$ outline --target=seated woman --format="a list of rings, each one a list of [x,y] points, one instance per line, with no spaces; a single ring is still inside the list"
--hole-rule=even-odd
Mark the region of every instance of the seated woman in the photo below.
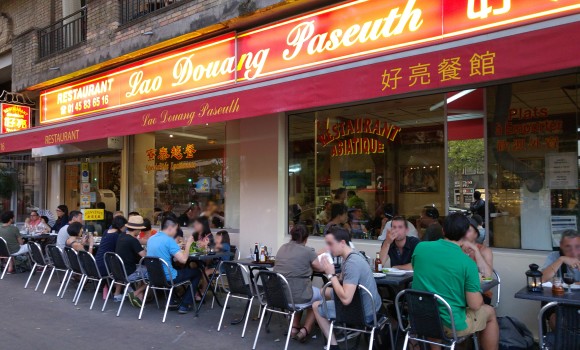
[[[66,246],[72,248],[77,251],[85,251],[85,245],[88,245],[89,249],[87,251],[92,254],[94,243],[93,236],[89,235],[82,237],[80,236],[83,228],[82,224],[78,222],[72,222],[67,228],[67,232],[70,237],[66,241]]]
[[[123,216],[117,216],[113,218],[111,228],[106,231],[101,239],[100,245],[95,257],[96,262],[102,277],[103,276],[107,276],[107,270],[105,265],[104,258],[105,253],[110,252],[115,252],[118,238],[125,228],[127,221]]]
[[[481,278],[491,278],[493,275],[493,254],[491,249],[482,244],[477,243],[480,234],[477,221],[472,218],[468,218],[470,226],[468,231],[461,243],[462,250],[477,264],[479,272]],[[483,294],[484,302],[489,305],[493,296],[492,291],[488,291]]]
[[[291,241],[283,245],[278,249],[274,271],[281,274],[288,280],[293,301],[297,305],[309,304],[322,299],[319,289],[312,286],[311,278],[313,270],[322,271],[318,257],[314,249],[306,246],[309,233],[305,226],[301,225],[295,225],[291,231]],[[300,327],[301,317],[301,313],[295,317],[291,335],[293,339],[305,342],[313,327],[315,320],[312,310],[308,308],[305,320],[304,326]]]
[[[36,209],[30,212],[30,217],[25,224],[25,229],[31,234],[45,234],[50,232],[50,228],[47,224],[46,225]]]

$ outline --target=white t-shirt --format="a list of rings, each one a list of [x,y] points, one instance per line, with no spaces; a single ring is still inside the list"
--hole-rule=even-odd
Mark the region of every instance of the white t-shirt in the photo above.
[[[56,246],[62,249],[66,246],[66,242],[70,236],[67,231],[69,225],[67,224],[60,229],[57,236]]]
[[[414,225],[411,222],[407,221],[408,229],[407,236],[411,236],[419,238],[418,237],[418,232]],[[388,222],[387,222],[381,234],[378,238],[378,240],[384,240],[386,239],[387,231],[391,229],[392,227],[392,220]]]

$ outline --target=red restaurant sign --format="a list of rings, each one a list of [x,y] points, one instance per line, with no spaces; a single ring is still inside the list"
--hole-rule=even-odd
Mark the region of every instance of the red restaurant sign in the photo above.
[[[41,123],[60,121],[88,114],[161,99],[256,79],[366,55],[383,53],[410,47],[423,46],[444,40],[522,24],[537,20],[578,12],[580,5],[577,0],[464,0],[356,0],[239,34],[230,34],[159,55],[68,85],[47,90],[41,94]]]
[[[30,128],[30,114],[31,110],[30,107],[26,106],[4,103],[0,104],[0,134],[3,134],[23,130]]]

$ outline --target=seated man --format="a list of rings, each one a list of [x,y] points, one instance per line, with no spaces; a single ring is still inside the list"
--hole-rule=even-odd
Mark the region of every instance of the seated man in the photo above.
[[[371,323],[375,314],[378,312],[382,304],[381,298],[378,293],[377,286],[367,260],[360,254],[352,249],[349,244],[350,238],[348,231],[338,226],[334,226],[329,229],[325,237],[326,244],[332,255],[336,257],[340,256],[343,260],[341,277],[340,280],[335,271],[334,264],[330,263],[327,259],[321,259],[321,266],[323,271],[327,274],[327,278],[332,282],[332,290],[328,289],[325,298],[330,299],[339,298],[343,304],[348,305],[351,303],[356,290],[359,284],[365,287],[372,293],[374,300],[374,306],[366,293],[362,293],[366,322]],[[327,302],[328,310],[328,314],[325,314],[321,301],[317,301],[313,303],[313,308],[317,322],[326,337],[332,337],[330,350],[339,349],[335,337],[329,334],[330,326],[330,320],[336,316],[336,312],[333,300]]]
[[[542,282],[551,281],[558,271],[560,271],[560,276],[564,275],[568,268],[574,269],[575,278],[575,282],[580,282],[580,234],[574,230],[567,230],[562,233],[560,243],[560,247],[559,251],[552,252],[547,257],[543,269]]]
[[[201,277],[201,271],[198,269],[193,269],[185,267],[177,271],[172,265],[172,258],[179,263],[186,265],[188,261],[190,248],[194,240],[192,234],[188,237],[183,251],[179,246],[174,239],[179,228],[177,220],[174,216],[169,216],[163,219],[161,229],[158,233],[150,238],[147,243],[147,249],[149,256],[159,257],[168,263],[170,271],[165,273],[167,280],[173,280],[174,284],[184,281],[189,280],[192,284],[185,293],[178,310],[179,313],[184,314],[191,311],[193,302],[190,287],[196,289]]]
[[[120,233],[116,245],[115,251],[121,258],[125,267],[129,282],[133,282],[139,280],[144,277],[144,270],[143,266],[139,265],[141,258],[146,256],[146,252],[137,238],[141,230],[145,228],[143,219],[140,215],[135,215],[130,217],[125,225],[126,233]],[[136,307],[141,308],[146,286],[143,284],[134,292],[128,294],[131,304]],[[121,294],[121,286],[117,284],[114,299],[120,302]]]
[[[420,243],[416,248],[412,260],[412,265],[414,270],[413,289],[435,293],[445,299],[452,309],[458,336],[465,336],[477,332],[481,332],[480,339],[482,349],[490,350],[498,349],[499,331],[494,308],[484,304],[480,289],[480,281],[476,263],[465,254],[462,250],[470,224],[468,218],[458,212],[448,216],[444,223],[443,230],[445,238],[436,241]],[[449,333],[451,326],[450,316],[445,307],[441,305],[440,312],[443,323]]]
[[[410,236],[408,236],[409,229],[408,222],[405,218],[398,216],[391,221],[391,228],[388,232],[385,239],[382,244],[380,254],[380,258],[384,267],[389,260],[390,262],[390,266],[396,268],[406,270],[412,270],[411,259],[416,246],[420,242],[418,238]]]
[[[76,211],[71,211],[69,215],[69,219],[68,223],[67,223],[60,228],[57,234],[57,239],[56,243],[57,247],[61,248],[63,250],[66,245],[66,243],[70,236],[69,235],[67,230],[68,226],[74,222],[83,223],[83,214],[79,211],[74,210]]]
[[[24,242],[22,238],[19,229],[14,225],[14,213],[11,211],[7,211],[2,214],[1,218],[2,224],[0,227],[0,237],[5,240],[10,254],[15,257],[25,257],[28,252],[28,246]],[[8,273],[12,273],[15,272],[14,266],[14,262],[12,260],[9,267],[8,265]]]
[[[425,228],[423,235],[422,236],[419,230],[419,238],[423,241],[435,241],[443,238],[443,234],[442,227],[439,222],[439,212],[436,207],[430,206],[425,206],[422,210],[420,218],[417,221],[417,229]]]

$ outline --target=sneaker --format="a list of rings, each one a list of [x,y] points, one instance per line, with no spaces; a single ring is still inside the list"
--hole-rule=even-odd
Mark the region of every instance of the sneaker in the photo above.
[[[350,340],[359,336],[361,332],[353,331],[343,331],[339,336],[335,335],[336,339],[337,342],[340,343],[345,341],[346,340]]]
[[[120,295],[114,295],[113,300],[115,302],[121,302],[123,298],[123,295],[119,294]]]
[[[128,297],[131,304],[133,306],[137,308],[141,308],[142,307],[142,303],[140,299],[139,298],[135,296],[133,292],[129,292],[131,293],[128,293]]]
[[[179,309],[180,305],[176,300],[171,300],[169,304],[168,309],[171,311],[177,311]]]
[[[178,311],[179,314],[186,314],[191,311],[192,311],[192,306],[190,305],[180,305]]]

